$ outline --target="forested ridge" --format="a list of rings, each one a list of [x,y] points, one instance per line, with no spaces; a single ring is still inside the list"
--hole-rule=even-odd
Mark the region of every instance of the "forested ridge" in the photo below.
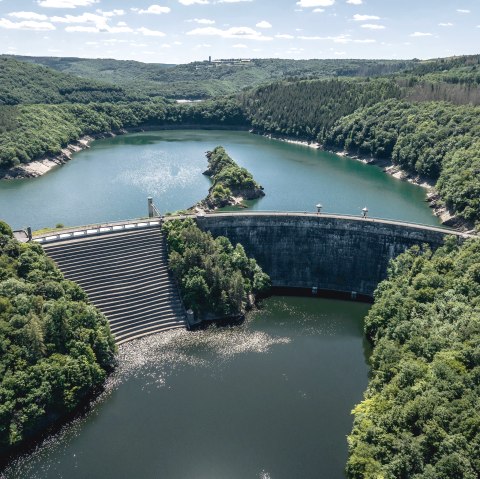
[[[370,80],[332,79],[330,80],[309,80],[276,82],[244,93],[240,97],[241,103],[253,127],[259,131],[309,140],[321,139],[337,120],[361,107],[374,104],[383,100],[391,98],[400,98],[401,94],[400,88],[395,82],[385,79]]]
[[[2,455],[32,436],[39,433],[54,421],[72,412],[93,392],[102,386],[107,375],[114,365],[115,344],[106,319],[96,308],[88,303],[85,293],[74,283],[64,279],[62,274],[36,243],[21,244],[12,238],[10,228],[0,220],[0,451]]]
[[[162,96],[168,98],[210,98],[236,93],[245,88],[253,87],[279,79],[331,77],[342,76],[379,76],[412,69],[414,62],[403,60],[354,60],[332,59],[319,60],[263,59],[253,59],[249,62],[240,65],[228,64],[217,64],[201,61],[177,65],[156,64],[108,59],[93,59],[46,57],[30,57],[19,56],[13,57],[23,62],[37,63],[59,71],[80,77],[112,83],[138,95],[144,95],[150,97]]]
[[[29,103],[43,103],[47,104],[58,103],[80,103],[130,101],[142,99],[141,95],[133,94],[118,86],[97,81],[78,78],[72,75],[64,74],[42,66],[18,61],[8,57],[0,56],[0,105],[13,105]]]
[[[375,294],[375,301],[366,318],[365,331],[374,346],[371,362],[372,374],[364,400],[354,408],[354,428],[348,439],[350,453],[347,466],[348,478],[478,479],[480,472],[480,240],[470,240],[460,247],[452,236],[433,254],[426,248],[415,247],[395,259],[390,265],[388,279],[380,283]]]

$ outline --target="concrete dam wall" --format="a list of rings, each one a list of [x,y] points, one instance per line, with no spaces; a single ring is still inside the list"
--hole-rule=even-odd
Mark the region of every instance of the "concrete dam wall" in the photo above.
[[[385,278],[389,261],[413,245],[427,244],[433,249],[438,248],[443,242],[445,235],[450,232],[445,229],[397,222],[349,217],[308,214],[278,213],[258,213],[251,212],[243,214],[208,214],[202,217],[197,217],[197,222],[202,229],[211,232],[215,237],[222,235],[227,237],[234,243],[241,243],[249,256],[254,257],[271,278],[273,287],[308,288],[316,287],[320,290],[338,291],[371,296],[379,282]],[[466,235],[452,231],[451,233],[461,238]]]

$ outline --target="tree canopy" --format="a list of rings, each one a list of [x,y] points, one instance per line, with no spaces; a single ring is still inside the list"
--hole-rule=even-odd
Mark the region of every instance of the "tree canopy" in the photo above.
[[[354,410],[355,420],[352,434],[348,438],[350,454],[347,469],[349,478],[383,477],[421,479],[477,479],[480,474],[480,418],[478,408],[480,397],[480,241],[470,240],[460,247],[452,236],[433,254],[428,248],[414,247],[394,260],[390,266],[388,278],[377,287],[375,301],[366,319],[365,329],[374,346],[371,362],[372,374],[364,400]]]
[[[226,237],[213,238],[211,234],[200,230],[192,219],[185,220],[170,220],[164,223],[163,228],[167,235],[167,242],[169,249],[169,265],[179,285],[182,297],[186,308],[191,308],[198,317],[203,318],[210,314],[220,318],[231,316],[236,316],[244,312],[248,301],[248,295],[265,292],[269,288],[270,280],[253,258],[248,258],[242,245],[238,244],[234,247]]]
[[[106,318],[90,303],[79,286],[65,279],[62,274],[36,243],[22,244],[13,239],[8,225],[0,221],[0,452],[5,453],[13,446],[44,430],[50,423],[75,410],[81,402],[102,385],[106,376],[114,365],[115,344]]]

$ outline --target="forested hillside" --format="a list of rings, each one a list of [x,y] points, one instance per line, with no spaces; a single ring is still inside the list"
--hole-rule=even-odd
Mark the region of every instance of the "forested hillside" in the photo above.
[[[0,220],[0,453],[4,454],[9,448],[42,431],[54,421],[71,412],[94,391],[100,387],[114,364],[115,345],[106,318],[88,302],[85,293],[75,284],[64,279],[62,274],[45,254],[40,246],[34,243],[21,244],[12,238],[10,228]]]
[[[120,86],[138,94],[171,98],[207,98],[236,93],[245,88],[256,86],[278,79],[293,78],[349,76],[380,76],[410,69],[413,63],[409,61],[383,60],[298,60],[276,59],[254,59],[250,62],[241,65],[225,64],[220,65],[204,61],[173,66],[161,64],[153,64],[105,59],[58,58],[50,57],[26,57],[18,56],[18,60],[36,63],[73,75],[96,80],[102,80]]]
[[[175,124],[220,125],[235,127],[247,125],[243,112],[236,102],[228,100],[208,101],[191,105],[170,104],[160,100],[147,102],[111,103],[92,103],[87,105],[75,104],[49,105],[21,105],[13,107],[0,107],[0,168],[10,167],[46,156],[58,154],[63,147],[82,136],[114,131],[124,128],[154,125],[158,126]]]
[[[327,148],[338,148],[354,154],[371,155],[378,158],[390,158],[405,171],[422,175],[437,181],[437,189],[449,208],[462,218],[470,222],[480,221],[480,106],[457,106],[443,102],[417,102],[413,103],[395,100],[389,100],[361,110],[339,120],[333,128],[325,135],[324,144]]]
[[[128,93],[123,89],[114,85],[91,80],[84,80],[71,75],[62,74],[48,68],[19,61],[2,56],[0,60],[0,105],[14,105],[24,103],[43,103],[47,104],[68,102],[69,103],[112,102],[141,99],[141,96]]]
[[[401,255],[392,263],[387,280],[380,284],[375,294],[375,302],[366,319],[366,333],[375,346],[371,359],[372,375],[364,401],[354,408],[355,418],[353,432],[348,438],[350,454],[347,467],[348,477],[352,478],[473,479],[480,477],[480,419],[478,406],[480,402],[480,242],[472,239],[460,248],[452,237],[446,244],[432,255],[430,251],[416,247]]]
[[[240,98],[241,103],[253,127],[259,131],[303,139],[312,140],[324,137],[329,129],[336,121],[361,107],[368,106],[389,98],[398,98],[403,95],[400,88],[394,81],[383,79],[372,80],[333,79],[329,80],[313,80],[276,82],[244,93]]]

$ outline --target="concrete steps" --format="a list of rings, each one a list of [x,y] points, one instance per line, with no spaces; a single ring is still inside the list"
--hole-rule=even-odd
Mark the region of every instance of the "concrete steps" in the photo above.
[[[169,273],[165,240],[159,227],[121,232],[86,238],[76,239],[43,245],[46,252],[56,263],[66,278],[76,282],[84,289],[92,303],[105,314],[118,344],[146,335],[177,328],[186,328],[187,324],[184,309],[176,287]]]

